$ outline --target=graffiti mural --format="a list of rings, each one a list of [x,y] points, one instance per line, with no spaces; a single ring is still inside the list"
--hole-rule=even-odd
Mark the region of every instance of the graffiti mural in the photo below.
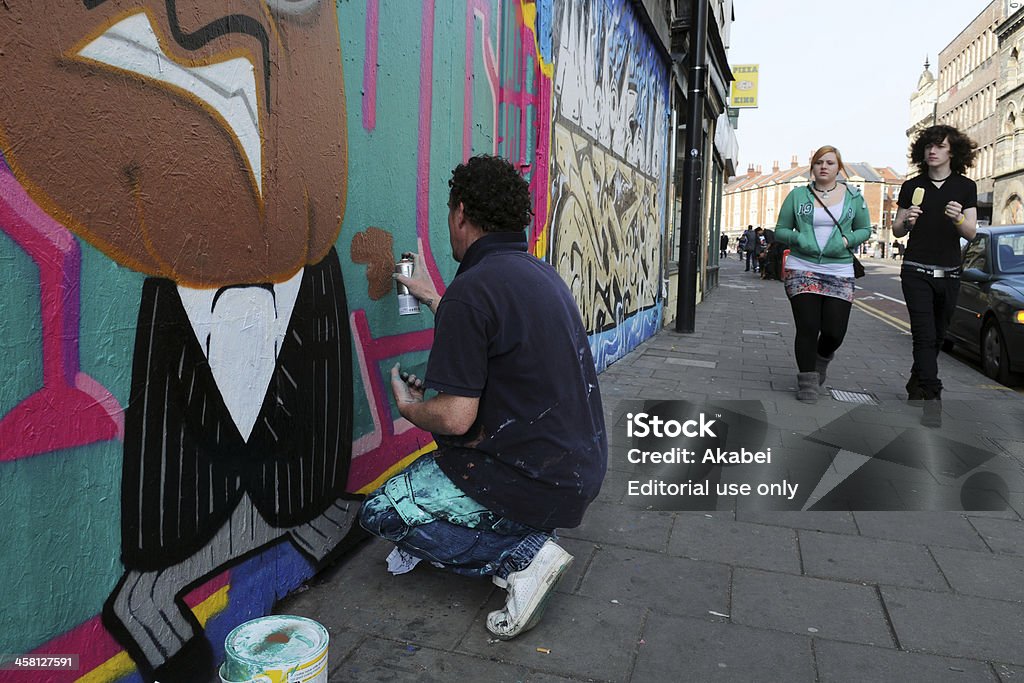
[[[391,408],[386,367],[425,360],[433,338],[430,316],[397,316],[389,270],[399,252],[418,249],[440,290],[457,268],[448,253],[446,181],[451,168],[474,153],[491,152],[511,157],[530,181],[537,217],[529,242],[541,256],[549,251],[553,81],[551,2],[489,0],[339,3],[316,0],[64,0],[34,3],[0,1],[0,260],[18,280],[0,292],[0,332],[9,338],[0,365],[14,379],[0,390],[0,510],[13,520],[25,555],[0,558],[8,583],[0,587],[0,653],[80,654],[78,677],[85,681],[206,680],[228,630],[259,615],[350,546],[353,498],[433,446],[430,437],[400,418]],[[54,510],[47,516],[32,513],[41,499]]]
[[[210,672],[214,656],[197,618],[181,599],[186,587],[284,536],[315,562],[325,560],[347,534],[355,507],[346,491],[351,447],[351,366],[347,303],[335,245],[345,204],[346,118],[337,17],[333,3],[281,0],[253,3],[89,0],[63,3],[18,3],[0,12],[0,30],[20,34],[5,50],[0,105],[0,138],[6,162],[35,205],[117,263],[147,275],[141,294],[129,399],[126,405],[121,500],[121,560],[126,571],[104,606],[103,623],[129,653],[146,679],[183,680]],[[47,93],[58,93],[76,106],[55,106]],[[311,104],[308,95],[319,90],[333,93]]]
[[[556,38],[554,89],[554,146],[552,150],[552,237],[551,260],[576,294],[591,338],[592,350],[600,370],[629,351],[661,326],[661,273],[660,242],[665,220],[667,114],[668,110],[667,69],[640,25],[631,3],[615,0],[572,0],[556,4],[554,15]]]
[[[660,235],[644,228],[659,224],[657,182],[620,161],[584,136],[558,126],[555,132],[555,157],[558,161],[562,193],[559,197],[556,266],[568,281],[584,318],[592,330],[605,330],[620,324],[624,315],[649,306],[658,299]],[[606,262],[607,254],[616,254],[620,258],[610,263]]]

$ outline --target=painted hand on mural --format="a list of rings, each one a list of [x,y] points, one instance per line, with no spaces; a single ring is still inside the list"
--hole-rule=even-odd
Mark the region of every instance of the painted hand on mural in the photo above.
[[[392,276],[394,269],[393,238],[390,233],[380,228],[371,226],[364,231],[354,235],[350,247],[350,257],[354,263],[367,265],[366,274],[368,297],[374,301],[378,301],[392,292]]]
[[[0,31],[19,34],[0,59],[5,87],[0,88],[0,139],[9,164],[36,201],[73,231],[124,265],[144,273],[199,287],[287,280],[303,266],[321,261],[337,238],[345,203],[346,123],[339,37],[334,3],[305,0],[275,0],[269,3],[162,0],[65,0],[59,3],[15,3],[0,16]],[[53,102],[53,92],[74,107]]]

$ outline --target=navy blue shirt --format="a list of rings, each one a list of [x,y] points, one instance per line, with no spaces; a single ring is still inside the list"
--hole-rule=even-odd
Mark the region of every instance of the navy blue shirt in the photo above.
[[[469,246],[455,278],[440,301],[436,316],[434,339],[424,384],[440,393],[481,398],[476,421],[463,437],[434,435],[439,447],[438,466],[468,496],[504,517],[541,529],[578,527],[586,508],[599,492],[607,464],[607,443],[600,393],[587,335],[574,297],[554,268],[528,253],[524,232],[487,234]]]

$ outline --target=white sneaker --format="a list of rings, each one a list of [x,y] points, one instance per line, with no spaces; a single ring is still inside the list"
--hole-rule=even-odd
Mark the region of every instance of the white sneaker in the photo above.
[[[549,538],[525,569],[509,574],[505,580],[494,575],[493,580],[495,584],[508,590],[505,608],[489,613],[486,622],[487,629],[499,639],[509,640],[534,627],[539,621],[548,598],[557,582],[572,563],[574,557]]]

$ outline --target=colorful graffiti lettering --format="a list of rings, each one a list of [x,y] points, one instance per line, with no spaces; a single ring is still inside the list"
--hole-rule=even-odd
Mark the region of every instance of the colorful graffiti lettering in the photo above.
[[[560,30],[556,55],[554,131],[554,144],[550,156],[553,176],[552,225],[557,226],[552,238],[551,260],[572,289],[590,334],[593,354],[600,370],[623,355],[659,328],[661,317],[661,241],[665,220],[665,175],[666,119],[668,107],[667,70],[631,12],[621,3],[604,0],[597,2],[567,2],[556,5],[554,23]]]

